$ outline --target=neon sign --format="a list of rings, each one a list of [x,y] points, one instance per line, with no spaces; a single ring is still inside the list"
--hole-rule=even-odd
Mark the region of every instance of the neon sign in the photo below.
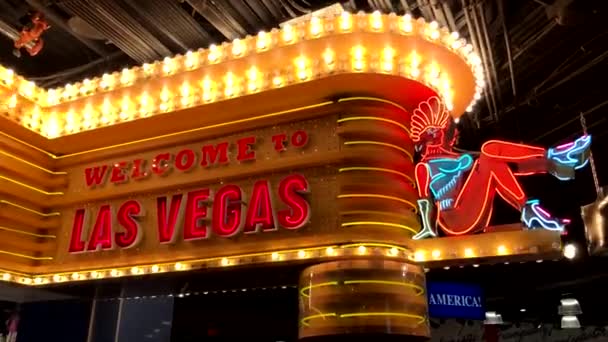
[[[304,176],[297,174],[291,174],[280,180],[277,189],[281,209],[273,200],[270,182],[266,180],[258,180],[254,185],[248,199],[241,188],[235,185],[223,185],[214,194],[210,188],[203,188],[191,191],[186,194],[175,194],[171,196],[161,196],[156,198],[156,226],[158,242],[162,244],[174,243],[180,238],[185,241],[208,239],[212,236],[226,238],[239,234],[254,234],[260,232],[271,232],[279,229],[296,230],[306,225],[310,217],[310,205],[305,195],[310,191],[308,182]],[[127,200],[118,206],[117,212],[110,204],[101,205],[95,214],[83,208],[77,209],[74,218],[69,248],[69,253],[76,253],[137,247],[143,236],[143,230],[138,221],[145,215],[143,206],[136,200]],[[93,224],[88,226],[89,218],[93,218]]]
[[[415,168],[415,175],[419,193],[418,207],[421,215],[423,228],[413,239],[419,239],[439,236],[439,230],[446,235],[461,235],[483,231],[489,224],[492,213],[492,203],[497,194],[521,213],[521,222],[529,229],[539,228],[557,231],[562,231],[569,220],[554,217],[540,205],[539,201],[528,197],[520,186],[516,177],[541,173],[549,173],[561,180],[568,180],[574,178],[574,170],[584,167],[588,162],[591,137],[587,135],[581,137],[570,143],[547,149],[527,145],[495,140],[486,142],[479,153],[456,153],[453,148],[456,138],[457,132],[443,103],[436,96],[422,103],[414,112],[411,121],[411,137],[421,155],[421,159]]]
[[[85,185],[90,188],[101,187],[108,182],[118,185],[134,180],[141,180],[148,179],[152,176],[167,176],[173,171],[180,173],[190,172],[200,168],[207,168],[219,165],[225,165],[231,163],[231,150],[235,150],[235,161],[242,163],[254,161],[256,157],[255,147],[261,141],[255,136],[245,136],[232,142],[224,141],[218,143],[203,145],[199,151],[189,148],[185,148],[176,152],[164,152],[156,154],[151,160],[139,159],[128,161],[118,161],[111,164],[99,165],[84,169]],[[289,135],[285,132],[271,136],[272,148],[278,153],[285,151],[288,146],[295,148],[305,148],[309,138],[306,131],[298,130]]]

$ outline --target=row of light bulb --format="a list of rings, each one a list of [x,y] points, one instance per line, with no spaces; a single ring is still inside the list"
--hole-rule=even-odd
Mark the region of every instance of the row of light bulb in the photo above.
[[[196,69],[206,65],[219,63],[230,58],[239,58],[251,53],[261,52],[277,46],[294,43],[303,39],[314,39],[328,34],[361,31],[383,32],[387,31],[410,35],[414,34],[436,42],[459,54],[471,67],[477,79],[475,98],[479,99],[484,86],[483,71],[480,58],[473,52],[472,46],[459,36],[457,32],[451,32],[440,28],[436,22],[426,23],[422,18],[415,20],[409,15],[397,16],[393,14],[383,15],[378,12],[367,14],[360,13],[353,15],[344,11],[340,16],[323,18],[312,17],[309,22],[295,26],[287,25],[280,30],[274,30],[270,32],[262,32],[255,37],[234,40],[231,44],[224,44],[220,46],[212,45],[206,50],[190,51],[186,54],[166,58],[162,61],[152,63],[110,74],[105,74],[100,78],[86,79],[79,83],[46,91],[36,87],[33,83],[19,78],[9,69],[0,68],[0,83],[9,86],[19,82],[18,92],[28,98],[41,99],[37,104],[45,107],[97,93],[128,87],[141,80],[146,80],[153,76],[168,76],[180,72]],[[391,73],[396,66],[394,62],[395,51],[389,48],[384,51],[375,70]],[[365,58],[363,53],[354,51],[352,58],[352,70],[363,71],[368,67],[369,58]],[[296,63],[300,65],[297,79],[308,80],[311,73],[301,65],[305,65],[304,60]],[[331,64],[335,57],[330,50],[322,57],[326,64]],[[413,66],[406,74],[416,77],[422,71]],[[251,91],[257,91],[256,81],[246,87]],[[276,86],[284,81],[275,77],[272,82]],[[435,81],[436,88],[446,88],[437,85],[440,81]],[[225,95],[232,96],[228,87]],[[15,105],[17,98],[11,100]],[[446,103],[452,102],[447,98]]]
[[[424,61],[421,55],[414,51],[398,59],[394,47],[385,47],[378,56],[371,56],[365,46],[357,45],[352,48],[348,55],[338,58],[338,52],[329,48],[324,50],[320,59],[303,55],[295,58],[292,66],[282,71],[276,71],[272,74],[264,73],[256,66],[249,67],[242,76],[229,71],[217,80],[205,77],[197,82],[184,81],[175,92],[165,86],[155,91],[144,91],[134,96],[126,95],[115,99],[108,96],[99,104],[85,103],[84,107],[68,109],[65,113],[52,112],[44,114],[42,108],[36,106],[21,120],[26,126],[50,138],[79,132],[115,123],[128,121],[138,118],[188,108],[204,103],[233,98],[243,94],[253,94],[266,89],[279,88],[283,86],[342,71],[355,72],[364,72],[372,69],[379,72],[394,74],[401,74],[409,78],[418,80],[440,93],[448,109],[452,109],[453,89],[448,75],[440,70],[439,65],[432,61]]]
[[[27,285],[41,285],[45,284],[121,277],[128,276],[139,276],[147,274],[154,274],[178,271],[184,271],[196,268],[209,267],[225,267],[256,262],[275,262],[308,259],[323,257],[366,256],[383,256],[398,258],[408,258],[410,253],[401,247],[386,245],[379,246],[375,244],[360,244],[348,246],[333,246],[320,248],[304,249],[296,251],[280,251],[265,254],[255,261],[249,256],[240,256],[219,258],[190,262],[185,261],[168,264],[147,265],[124,268],[71,272],[73,273],[62,273],[51,275],[44,275],[31,277],[6,273],[2,274],[2,280],[16,282]]]
[[[496,247],[495,252],[488,255],[481,255],[472,248],[464,248],[461,253],[456,252],[452,251],[451,255],[444,255],[440,249],[435,249],[430,251],[424,250],[416,250],[412,256],[412,260],[419,262],[439,260],[453,259],[455,257],[473,258],[477,257],[498,256],[502,256],[507,255],[510,253],[508,248],[504,245],[500,245]]]

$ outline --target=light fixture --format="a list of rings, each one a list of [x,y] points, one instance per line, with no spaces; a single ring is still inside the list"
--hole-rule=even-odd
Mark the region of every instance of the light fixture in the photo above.
[[[486,312],[485,316],[486,318],[484,322],[485,325],[500,325],[504,324],[501,314],[491,311],[490,312]]]
[[[563,255],[568,259],[572,259],[576,257],[577,253],[577,246],[571,243],[567,243],[569,244],[566,244],[563,250]]]
[[[582,310],[578,300],[577,300],[573,298],[566,298],[560,300],[560,304],[561,304],[558,309],[558,311],[559,315],[566,316],[573,316],[577,315],[582,314]]]
[[[563,316],[561,320],[561,328],[564,329],[576,329],[581,328],[580,322],[576,316]]]

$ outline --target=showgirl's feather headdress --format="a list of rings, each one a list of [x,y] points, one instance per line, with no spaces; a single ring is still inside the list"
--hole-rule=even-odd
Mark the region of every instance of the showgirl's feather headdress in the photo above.
[[[441,129],[446,129],[449,123],[450,115],[446,107],[438,97],[434,96],[420,103],[417,109],[415,109],[411,118],[411,130],[410,134],[411,138],[414,142],[420,141],[420,136],[427,130],[432,128]]]

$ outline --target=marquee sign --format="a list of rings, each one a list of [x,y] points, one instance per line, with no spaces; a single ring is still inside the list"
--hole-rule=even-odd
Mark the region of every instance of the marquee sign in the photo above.
[[[275,185],[265,178],[255,181],[248,196],[242,187],[234,184],[227,184],[214,189],[207,187],[194,189],[188,192],[155,197],[155,208],[146,208],[138,200],[130,199],[115,205],[104,203],[93,209],[79,208],[75,210],[69,246],[69,253],[78,253],[132,248],[138,245],[144,233],[139,223],[144,215],[152,215],[156,233],[155,239],[160,244],[171,244],[179,240],[188,241],[208,239],[212,237],[231,237],[237,234],[254,234],[260,232],[271,232],[279,229],[296,230],[307,224],[310,216],[310,206],[306,194],[311,190],[306,177],[300,174],[288,174]],[[258,137],[251,135],[237,139],[233,142],[224,141],[202,145],[200,149],[185,148],[170,152],[157,153],[149,164],[142,158],[88,167],[84,170],[85,185],[91,190],[111,184],[118,186],[132,180],[142,181],[154,176],[169,176],[173,173],[197,172],[201,169],[220,166],[233,162],[250,162],[256,159],[256,143],[260,143]],[[297,130],[291,134],[281,133],[272,135],[270,141],[275,152],[279,154],[290,148],[304,148],[309,140],[306,130]],[[233,161],[230,157],[232,150],[236,150]]]

